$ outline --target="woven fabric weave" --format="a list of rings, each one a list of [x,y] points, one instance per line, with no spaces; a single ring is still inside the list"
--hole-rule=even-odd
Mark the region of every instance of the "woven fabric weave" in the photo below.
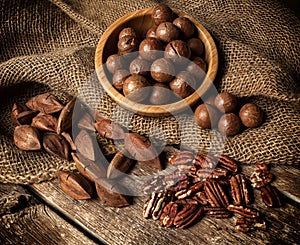
[[[47,180],[54,177],[56,168],[73,169],[74,163],[61,160],[43,152],[24,152],[16,148],[13,143],[13,127],[10,117],[11,109],[14,102],[24,103],[32,96],[45,92],[55,93],[63,102],[68,95],[76,96],[85,83],[95,80],[94,61],[95,48],[105,29],[118,18],[127,13],[139,9],[155,6],[162,2],[191,15],[202,23],[215,39],[220,57],[220,65],[216,82],[219,91],[228,91],[247,101],[255,101],[264,111],[267,118],[261,127],[245,131],[225,141],[224,153],[245,164],[264,162],[268,164],[300,164],[300,100],[295,92],[300,76],[300,20],[279,2],[271,0],[215,0],[211,1],[199,0],[155,1],[71,0],[5,0],[1,2],[0,41],[0,99],[1,103],[0,114],[0,181],[25,184]],[[141,134],[149,135],[170,145],[179,144],[193,145],[195,149],[208,150],[211,146],[211,132],[194,127],[193,120],[190,116],[181,113],[180,118],[187,125],[191,125],[184,133],[188,142],[181,142],[182,133],[179,129],[175,118],[171,116],[167,117],[154,118],[135,115],[131,120],[130,129]],[[125,111],[112,115],[112,111],[117,105],[102,91],[103,95],[97,109],[107,117],[119,117],[119,122],[132,115]],[[110,141],[102,140],[101,143],[107,154],[114,152],[115,148]],[[197,139],[188,135],[194,136],[195,132],[199,132]]]

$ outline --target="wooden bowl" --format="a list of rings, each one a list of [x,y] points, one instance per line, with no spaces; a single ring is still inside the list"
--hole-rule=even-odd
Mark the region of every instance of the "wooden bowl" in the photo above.
[[[98,78],[102,86],[109,96],[122,107],[141,115],[152,116],[164,116],[181,112],[187,109],[199,101],[200,97],[210,88],[216,76],[218,65],[218,53],[213,39],[209,33],[197,20],[190,16],[177,10],[172,11],[179,16],[188,17],[195,25],[198,32],[198,36],[203,42],[205,46],[205,60],[207,64],[207,71],[205,79],[194,93],[183,99],[173,103],[161,105],[148,105],[135,102],[129,99],[124,96],[112,86],[112,84],[107,75],[108,71],[103,66],[106,62],[107,57],[112,54],[117,53],[117,45],[119,32],[126,27],[133,27],[140,35],[145,36],[146,32],[152,25],[151,15],[154,8],[147,8],[124,15],[109,26],[102,36],[96,48],[95,59],[95,67]]]

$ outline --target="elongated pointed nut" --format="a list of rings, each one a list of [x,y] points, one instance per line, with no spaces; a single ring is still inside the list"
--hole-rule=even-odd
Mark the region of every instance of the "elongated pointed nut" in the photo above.
[[[37,128],[42,131],[49,131],[56,132],[57,124],[57,119],[53,116],[49,114],[45,114],[41,113],[32,119],[32,121],[31,125]]]
[[[125,172],[129,170],[133,163],[133,160],[127,157],[125,152],[125,154],[121,153],[123,152],[118,152],[113,158],[110,163],[107,170],[107,178],[110,179],[116,178],[120,177],[123,173],[127,173]]]
[[[46,114],[51,114],[60,111],[63,107],[63,106],[59,101],[56,96],[53,95],[49,93],[43,93],[45,94],[40,94],[30,99],[26,104],[27,107],[34,111],[38,111],[42,112]]]
[[[61,135],[66,139],[69,144],[72,151],[76,151],[76,146],[70,134],[66,132],[62,132]]]
[[[143,136],[136,133],[125,133],[124,138],[125,147],[130,154],[138,161],[153,168],[155,168],[161,170],[163,168],[160,161],[158,154],[156,150],[151,143],[149,139],[148,139]]]
[[[16,119],[17,125],[29,125],[31,124],[33,119],[38,113],[39,112],[33,111],[24,111],[20,113],[19,113]]]
[[[71,153],[71,155],[76,165],[77,170],[84,176],[89,180],[94,183],[96,179],[101,178],[105,178],[106,176],[106,164],[105,160],[101,161],[100,158],[96,161],[95,162],[88,159],[83,156],[82,154],[78,153]]]
[[[57,171],[58,180],[61,187],[64,192],[71,197],[77,200],[84,200],[89,199],[92,197],[93,193],[93,188],[90,182],[81,175],[76,173],[65,171]]]
[[[120,139],[124,139],[124,130],[117,124],[108,119],[103,119],[99,121],[98,121],[94,124],[95,128],[100,135],[106,138],[111,139],[117,140]]]
[[[20,125],[22,126],[17,126],[14,131],[14,142],[17,147],[23,150],[39,150],[41,149],[40,136],[38,131],[36,128],[29,125]]]
[[[82,129],[76,137],[74,142],[75,142],[76,147],[77,151],[83,155],[86,158],[92,161],[94,161],[96,160],[98,156],[96,156],[96,151],[99,146],[98,145],[97,140],[94,133],[92,136],[88,131],[83,130]]]
[[[61,158],[65,160],[69,160],[70,150],[69,144],[68,143],[64,137],[55,133],[51,132],[45,132],[43,136],[43,147],[46,152],[48,152],[48,153]]]
[[[74,107],[76,100],[76,98],[74,98],[66,104],[61,111],[57,122],[57,134],[61,134],[61,132],[71,129],[72,125],[72,116]]]
[[[21,104],[15,103],[14,102],[12,109],[11,117],[12,119],[13,124],[16,126],[20,125],[20,124],[17,120],[18,115],[22,112],[30,110],[26,107],[27,106]]]
[[[102,201],[107,205],[113,207],[124,207],[130,205],[130,201],[129,197],[121,193],[126,193],[125,187],[121,186],[117,183],[113,181],[106,179],[101,179],[96,182],[96,188],[97,194],[101,201]]]

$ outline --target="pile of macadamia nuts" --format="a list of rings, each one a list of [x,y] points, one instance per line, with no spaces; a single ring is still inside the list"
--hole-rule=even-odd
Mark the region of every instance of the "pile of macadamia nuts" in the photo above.
[[[136,102],[147,104],[160,105],[171,103],[185,98],[193,93],[201,84],[205,76],[207,68],[207,64],[204,58],[204,54],[205,48],[203,43],[198,37],[198,32],[196,26],[187,17],[178,17],[167,5],[159,5],[153,8],[152,18],[153,26],[147,31],[145,36],[143,36],[131,27],[126,27],[120,31],[117,45],[118,53],[110,55],[106,61],[106,67],[112,77],[111,78],[113,86],[126,97]]]
[[[209,129],[217,127],[220,132],[227,136],[233,136],[237,134],[241,131],[243,126],[247,128],[254,128],[260,126],[263,121],[263,111],[256,104],[250,103],[245,104],[240,107],[239,101],[237,97],[230,93],[225,92],[218,94],[215,98],[211,98],[204,103],[199,105],[195,110],[194,115],[195,120],[198,126],[205,129]]]

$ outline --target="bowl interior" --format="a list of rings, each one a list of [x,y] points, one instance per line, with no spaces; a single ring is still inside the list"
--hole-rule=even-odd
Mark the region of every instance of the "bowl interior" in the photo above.
[[[183,16],[189,18],[195,25],[197,29],[199,38],[203,41],[205,48],[205,60],[207,63],[207,73],[205,78],[198,89],[192,94],[184,99],[178,101],[170,104],[160,105],[148,105],[135,102],[125,97],[113,87],[111,82],[108,78],[108,74],[104,66],[109,55],[117,53],[117,45],[119,32],[126,27],[133,27],[141,37],[145,36],[147,31],[153,24],[151,18],[152,8],[145,9],[136,11],[123,16],[109,26],[102,36],[97,46],[95,56],[95,64],[96,72],[101,84],[110,97],[121,106],[138,114],[149,116],[163,116],[180,112],[195,104],[200,98],[209,88],[212,84],[216,74],[218,65],[218,59],[216,46],[211,36],[205,28],[197,21],[193,18],[179,11],[173,10],[178,16]]]

